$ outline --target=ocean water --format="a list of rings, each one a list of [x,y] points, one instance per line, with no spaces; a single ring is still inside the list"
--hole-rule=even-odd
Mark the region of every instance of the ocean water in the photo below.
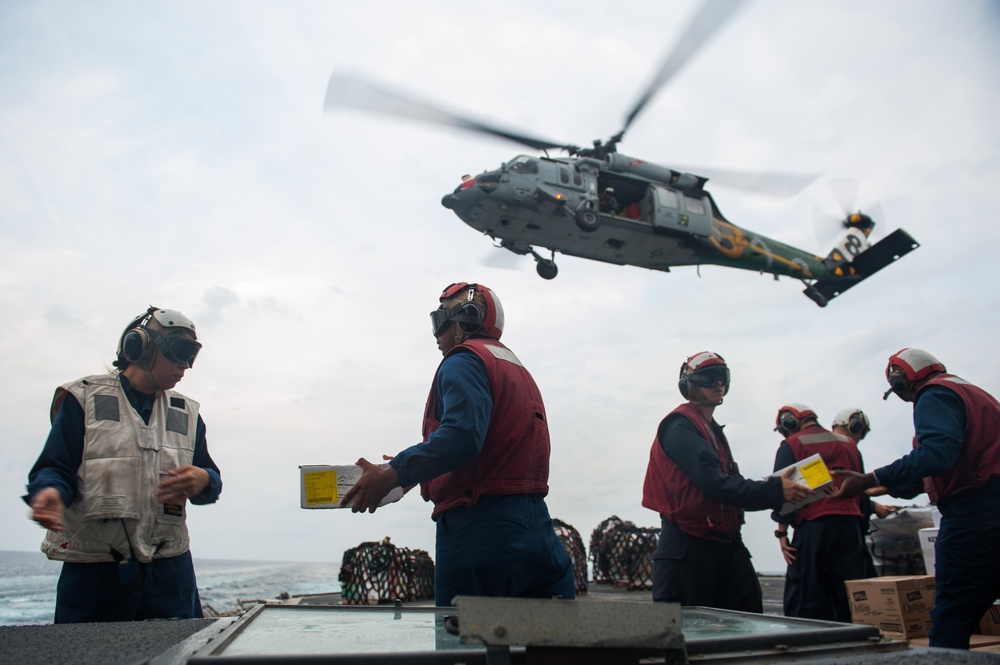
[[[239,609],[239,601],[250,601],[274,598],[283,593],[294,595],[335,592],[340,590],[338,578],[340,563],[271,562],[198,558],[195,553],[194,561],[202,605],[209,605],[219,613]],[[40,552],[0,551],[0,625],[52,624],[57,582],[62,563],[50,561]]]

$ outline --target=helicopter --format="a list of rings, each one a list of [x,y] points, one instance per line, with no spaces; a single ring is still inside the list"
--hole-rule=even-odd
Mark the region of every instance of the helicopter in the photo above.
[[[920,245],[905,231],[899,228],[873,245],[869,239],[876,222],[864,212],[847,210],[840,223],[843,235],[825,258],[740,227],[726,219],[705,186],[710,178],[618,153],[618,146],[633,121],[662,87],[736,10],[743,0],[705,0],[628,115],[621,130],[606,140],[594,140],[588,148],[547,140],[446,111],[434,105],[355,76],[335,71],[328,80],[324,109],[350,108],[391,115],[502,138],[544,153],[540,155],[520,154],[491,170],[464,176],[454,191],[443,196],[442,203],[468,225],[486,235],[513,254],[533,256],[539,276],[550,280],[557,276],[556,253],[618,265],[629,265],[667,272],[674,266],[716,265],[799,279],[806,287],[803,292],[820,307]],[[796,192],[816,177],[776,176],[779,188]],[[729,173],[731,178],[761,181],[752,174]],[[549,150],[563,150],[567,156],[549,156]],[[536,248],[550,251],[548,258]]]

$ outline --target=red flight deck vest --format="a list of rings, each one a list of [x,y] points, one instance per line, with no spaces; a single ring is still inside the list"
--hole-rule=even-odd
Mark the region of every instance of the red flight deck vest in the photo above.
[[[815,454],[820,455],[828,469],[832,470],[836,469],[854,471],[859,473],[863,471],[861,456],[855,441],[847,437],[843,437],[827,430],[815,423],[784,439],[791,449],[796,461],[801,461]],[[799,509],[796,513],[798,521],[810,520],[825,515],[845,515],[861,517],[860,497],[835,499],[829,498],[820,499]],[[838,488],[844,482],[842,478],[834,476],[834,486]]]
[[[483,495],[547,494],[550,446],[546,415],[540,392],[532,377],[513,353],[499,342],[492,339],[472,338],[448,351],[445,358],[457,352],[475,353],[484,363],[493,399],[491,417],[482,449],[468,464],[420,484],[422,497],[434,503],[432,518],[455,506],[474,506]],[[423,422],[424,441],[440,424],[435,418],[437,372],[427,400]]]
[[[657,511],[668,522],[676,525],[685,533],[693,537],[727,543],[736,539],[744,520],[742,508],[708,499],[683,470],[663,451],[657,436],[652,445],[643,490],[642,506]],[[739,472],[726,439],[721,433],[717,437],[699,409],[690,403],[684,403],[673,410],[665,419],[675,416],[685,417],[695,425],[701,435],[713,448],[718,456],[721,470],[725,475],[738,476]]]
[[[932,502],[936,503],[941,499],[946,499],[963,491],[984,486],[991,477],[1000,476],[1000,404],[991,394],[955,375],[943,373],[932,377],[920,388],[917,395],[928,386],[936,385],[945,387],[959,395],[965,405],[966,417],[962,451],[955,465],[945,475],[924,478],[924,486]],[[915,435],[912,443],[915,449],[920,443]]]

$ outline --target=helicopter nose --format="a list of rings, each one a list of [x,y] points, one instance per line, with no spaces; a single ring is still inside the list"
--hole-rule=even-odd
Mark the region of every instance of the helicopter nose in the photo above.
[[[454,210],[459,205],[459,200],[458,196],[453,193],[451,193],[444,196],[441,202],[443,206],[449,209]]]

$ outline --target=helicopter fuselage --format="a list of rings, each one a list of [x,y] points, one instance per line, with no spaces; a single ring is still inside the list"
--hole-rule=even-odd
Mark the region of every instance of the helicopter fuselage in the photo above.
[[[702,188],[706,179],[611,152],[601,160],[589,157],[549,158],[521,155],[493,170],[466,179],[441,201],[468,225],[500,242],[501,246],[517,254],[533,254],[539,261],[539,275],[550,278],[555,276],[554,261],[540,259],[532,247],[543,247],[554,252],[620,265],[633,265],[667,272],[674,266],[713,264],[809,280],[826,276],[830,268],[823,258],[736,226],[723,218],[710,194]],[[611,206],[603,196],[609,187],[614,191]]]

